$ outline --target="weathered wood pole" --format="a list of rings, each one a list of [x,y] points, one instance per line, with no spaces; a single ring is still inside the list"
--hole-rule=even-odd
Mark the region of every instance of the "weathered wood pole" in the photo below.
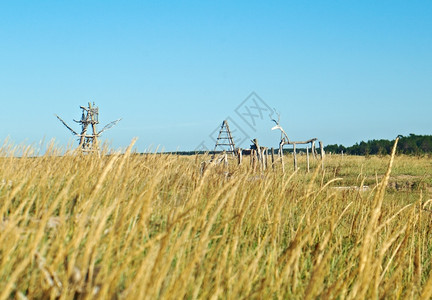
[[[268,148],[265,148],[265,166],[266,170],[268,168],[269,154]]]
[[[224,151],[223,154],[223,158],[224,166],[227,167],[228,165],[228,161],[226,151]]]
[[[256,166],[258,162],[257,159],[258,161],[258,155],[257,151],[258,152],[257,150],[253,150],[253,169],[254,173],[256,170]]]
[[[275,168],[274,159],[274,149],[272,146],[271,151],[271,156],[272,166],[273,172]]]
[[[312,147],[311,145],[312,150],[311,148],[313,159],[316,159],[316,150],[315,141],[312,141]]]
[[[260,149],[261,163],[261,169],[264,171],[266,167],[266,162],[265,158],[266,160],[265,153],[265,147],[261,147]]]
[[[92,106],[91,108],[91,104],[89,101],[89,113],[91,117],[91,122],[93,134],[93,144],[92,146],[94,150],[97,150],[98,148],[98,143],[97,132],[96,128],[97,120],[95,120],[94,112]]]
[[[283,175],[284,173],[284,168],[283,153],[283,143],[280,144],[279,153],[281,162],[282,170]]]
[[[325,156],[323,144],[320,140],[319,142],[320,148],[320,152],[322,164],[322,168],[324,171],[324,158]]]
[[[294,166],[294,171],[298,170],[297,169],[297,162],[296,147],[296,143],[293,143],[293,150]]]
[[[307,161],[307,171],[309,174],[310,169],[309,154],[309,146],[306,147]]]
[[[241,165],[242,163],[242,150],[240,147],[237,151],[239,152],[237,152],[238,160],[238,165]]]
[[[261,147],[259,145],[258,139],[254,139],[254,143],[256,147],[257,164],[258,164],[260,169],[262,169],[262,158]]]
[[[261,159],[260,155],[261,157],[260,152],[260,148],[258,148],[255,152],[256,159],[255,157],[256,165],[256,167],[260,168],[260,159]]]
[[[259,151],[259,164],[260,170],[262,170],[263,172],[264,168],[264,162],[263,151],[263,147],[260,147],[258,153]]]

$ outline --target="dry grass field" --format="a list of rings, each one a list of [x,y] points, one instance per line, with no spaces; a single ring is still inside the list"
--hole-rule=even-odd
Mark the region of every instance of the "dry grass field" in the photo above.
[[[429,298],[432,294],[432,204],[429,199],[432,182],[432,157],[389,156],[375,157],[326,156],[324,171],[319,161],[313,161],[310,173],[305,172],[305,157],[300,157],[299,170],[293,173],[291,159],[286,158],[285,174],[282,175],[280,164],[263,172],[251,171],[247,157],[241,167],[232,162],[227,170],[224,166],[210,166],[202,177],[199,166],[205,157],[129,153],[94,156],[70,155],[58,156],[54,149],[43,157],[15,157],[10,147],[2,146],[0,162],[0,299],[307,299],[324,299]],[[20,150],[31,154],[31,149]]]

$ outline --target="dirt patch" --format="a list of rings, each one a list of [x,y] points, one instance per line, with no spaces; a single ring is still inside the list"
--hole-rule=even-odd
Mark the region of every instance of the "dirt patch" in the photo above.
[[[368,186],[361,186],[363,187],[355,186],[340,186],[338,187],[333,187],[333,189],[342,191],[351,190],[365,192],[365,191],[369,191],[372,189]]]
[[[386,189],[397,191],[408,191],[423,190],[432,191],[432,179],[424,176],[404,175],[397,175],[395,176],[390,176],[388,184]],[[364,183],[365,186],[374,187],[383,180],[383,175],[375,177],[376,176],[369,176],[365,178]],[[340,189],[359,189],[359,187],[352,186],[348,185],[349,186],[340,187]]]
[[[410,191],[420,189],[427,189],[428,187],[427,183],[424,181],[424,177],[420,176],[404,175],[399,175],[397,176],[391,177],[388,184],[388,188],[391,189],[398,191]]]

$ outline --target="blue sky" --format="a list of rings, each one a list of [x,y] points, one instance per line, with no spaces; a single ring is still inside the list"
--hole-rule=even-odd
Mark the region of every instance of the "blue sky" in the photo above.
[[[193,150],[199,146],[214,147],[210,136],[226,117],[236,123],[236,133],[249,138],[258,138],[264,145],[277,146],[280,133],[269,131],[273,124],[267,114],[256,110],[253,117],[242,115],[247,107],[253,112],[253,99],[268,108],[276,108],[281,116],[281,124],[292,140],[302,140],[316,137],[326,144],[343,144],[347,146],[363,140],[384,138],[391,139],[400,134],[432,134],[432,1],[174,1],[0,1],[0,140],[7,138],[14,142],[30,144],[54,138],[60,147],[76,141],[53,115],[58,114],[78,130],[72,119],[81,117],[79,106],[93,101],[99,106],[101,126],[117,118],[124,118],[119,124],[105,133],[103,138],[115,148],[126,147],[133,137],[138,137],[137,149]]]

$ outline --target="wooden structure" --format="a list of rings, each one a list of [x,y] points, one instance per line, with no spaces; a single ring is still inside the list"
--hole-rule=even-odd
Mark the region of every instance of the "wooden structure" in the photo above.
[[[210,160],[202,162],[201,167],[201,173],[203,174],[207,167],[212,164],[228,166],[228,154],[236,155],[238,165],[241,165],[243,160],[243,155],[248,155],[250,158],[250,166],[254,171],[258,170],[265,171],[269,166],[269,162],[272,169],[275,170],[275,165],[278,161],[275,157],[275,149],[266,147],[260,146],[257,139],[251,140],[252,144],[249,149],[236,148],[234,142],[228,123],[225,119],[221,126],[212,157]],[[298,170],[297,155],[297,145],[308,145],[306,149],[307,161],[307,170],[309,173],[310,165],[309,157],[310,149],[314,159],[317,154],[315,146],[317,138],[313,138],[305,141],[291,141],[285,131],[280,125],[280,117],[278,113],[278,120],[271,119],[277,124],[271,130],[281,130],[281,137],[278,154],[282,167],[282,172],[284,172],[283,151],[283,147],[286,145],[293,145],[294,170]],[[322,168],[324,168],[323,162],[324,154],[323,144],[319,141],[322,164]],[[220,147],[222,153],[217,156],[216,149]]]
[[[293,150],[294,170],[297,170],[298,167],[297,162],[297,148],[296,150],[297,145],[308,145],[310,144],[313,157],[316,158],[316,152],[315,143],[317,140],[317,138],[313,138],[305,141],[291,141],[288,136],[284,130],[280,125],[280,115],[278,114],[278,120],[272,119],[272,120],[276,125],[271,130],[281,130],[281,140],[279,146],[279,154],[281,159],[283,172],[284,171],[283,156],[283,149],[284,145],[293,145]],[[319,142],[320,148],[320,152],[322,163],[324,158],[324,151],[323,146],[321,141]],[[307,158],[307,171],[309,171],[309,147],[306,148]]]
[[[268,161],[268,149],[269,148],[260,146],[257,139],[254,139],[250,141],[253,143],[250,148],[251,148],[251,165],[252,163],[254,170],[255,168],[255,161],[259,164],[259,168],[264,171],[267,167]]]
[[[77,123],[81,125],[81,133],[78,133],[74,130],[64,121],[57,115],[56,116],[62,123],[63,125],[71,131],[73,135],[79,137],[79,147],[84,153],[97,151],[99,150],[98,139],[101,134],[106,130],[116,125],[121,119],[118,119],[106,125],[101,131],[97,132],[97,126],[99,123],[99,108],[89,102],[88,107],[80,106],[82,110],[82,115],[79,121],[73,120]]]
[[[249,149],[245,149],[239,148],[236,149],[236,153],[238,165],[241,165],[243,160],[243,155],[246,155],[250,157],[250,165],[254,171],[258,169],[264,172],[268,167],[269,161],[274,171],[274,152],[273,147],[271,153],[268,147],[260,146],[257,139],[251,140],[252,144]],[[271,160],[269,157],[270,153],[272,155]]]
[[[222,124],[220,129],[219,134],[216,140],[213,156],[215,156],[217,148],[219,147],[224,151],[226,151],[226,153],[229,153],[234,156],[236,153],[236,149],[235,145],[227,120],[224,120]]]
[[[224,120],[221,125],[214,149],[213,154],[210,160],[203,161],[201,164],[201,175],[203,175],[208,166],[213,165],[219,165],[223,164],[226,168],[228,165],[228,154],[231,154],[233,156],[238,155],[238,149],[236,149],[234,141],[227,120]],[[218,156],[216,152],[219,147],[222,153],[221,152]]]

